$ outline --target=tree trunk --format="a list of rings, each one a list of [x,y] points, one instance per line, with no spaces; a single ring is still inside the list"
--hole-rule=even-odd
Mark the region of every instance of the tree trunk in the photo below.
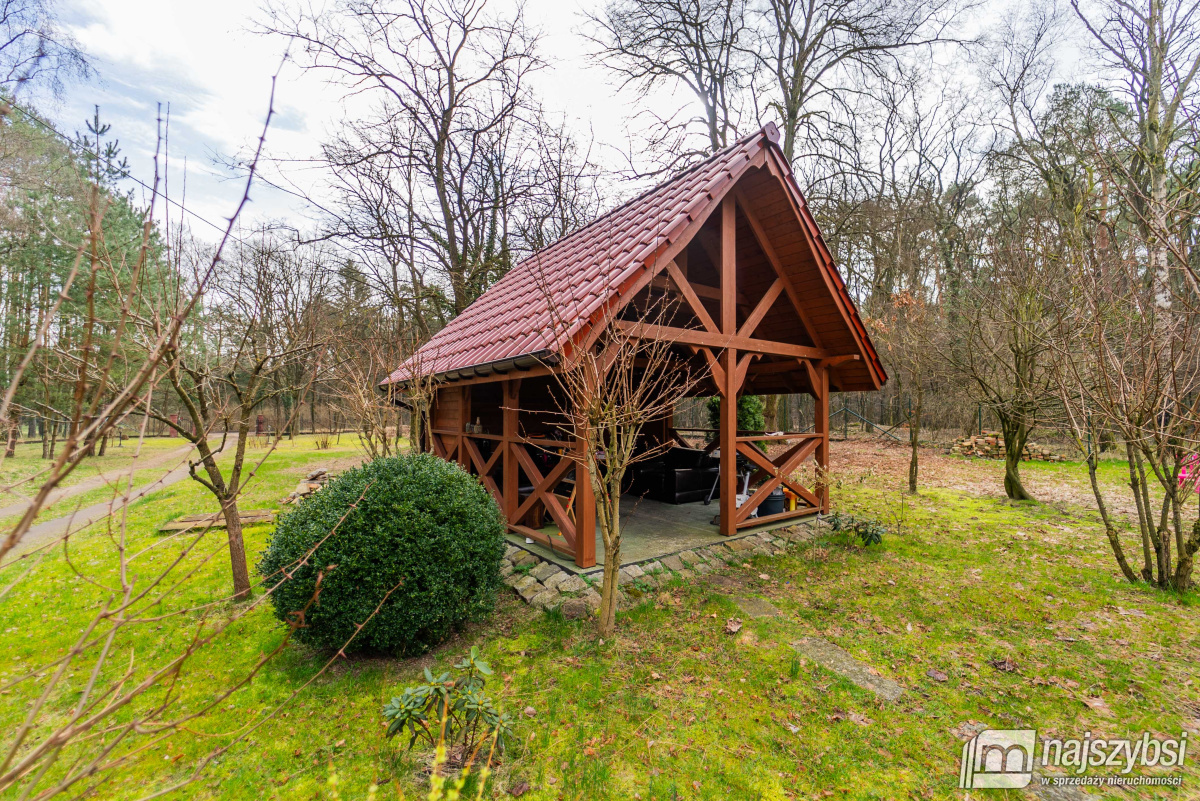
[[[1013,418],[1006,414],[1000,415],[1001,429],[1006,449],[1004,486],[1007,497],[1013,500],[1035,500],[1024,487],[1020,477],[1019,466],[1029,432],[1024,423]]]
[[[764,403],[764,424],[767,432],[772,432],[781,429],[777,422],[778,417],[779,395],[766,395]]]
[[[598,631],[601,637],[608,637],[612,635],[615,629],[615,618],[619,599],[618,590],[620,565],[618,561],[611,559],[606,548],[606,561],[604,566],[600,607],[599,608]],[[619,559],[619,547],[613,554]]]
[[[1006,454],[1004,486],[1007,497],[1013,500],[1035,500],[1024,487],[1020,477],[1019,468],[1020,457],[1014,455],[1011,451]]]
[[[603,490],[596,495],[598,503],[606,508],[600,509],[600,526],[605,549],[605,558],[598,624],[598,632],[601,637],[610,637],[615,629],[619,592],[619,582],[621,533],[619,519],[619,496],[620,488],[618,484],[614,498],[611,487],[593,488]]]
[[[197,449],[199,461],[207,475],[207,482],[194,473],[192,477],[201,482],[218,501],[227,526],[227,539],[229,548],[235,600],[243,600],[250,596],[250,584],[237,500],[240,487],[240,471],[247,439],[249,409],[243,407],[240,414],[241,420],[236,438],[236,446],[230,478],[226,481],[205,435],[206,425],[198,416],[193,416],[194,428],[199,434],[189,437]],[[189,416],[196,414],[194,405],[189,405]],[[252,394],[255,388],[252,383],[247,394]],[[178,393],[182,399],[186,397],[183,393]]]
[[[249,598],[251,585],[249,577],[241,524],[236,499],[222,502],[223,512],[227,528],[227,535],[234,589],[234,601],[241,601]]]
[[[1157,584],[1161,587],[1167,587],[1169,582],[1161,532],[1165,526],[1166,518],[1166,507],[1164,506],[1160,523],[1156,525],[1152,515],[1152,508],[1149,493],[1149,487],[1144,464],[1140,450],[1135,450],[1134,454],[1139,482],[1139,489],[1142,495],[1142,505],[1145,510],[1147,526],[1156,559],[1158,574]]]
[[[1089,452],[1087,462],[1090,482],[1100,515],[1105,526],[1106,534],[1121,572],[1128,581],[1134,584],[1138,583],[1138,578],[1129,564],[1123,550],[1118,533],[1110,519],[1098,482],[1097,469],[1098,454]]]
[[[1143,506],[1143,497],[1140,486],[1133,445],[1126,436],[1127,465],[1130,475],[1130,488],[1135,500],[1143,551],[1144,564],[1141,573],[1143,580],[1147,582],[1153,582],[1154,576],[1154,551],[1151,544],[1150,529],[1151,523],[1148,510]]]
[[[1180,552],[1175,577],[1175,589],[1182,593],[1191,586],[1191,575],[1193,571],[1194,555],[1200,548],[1200,517],[1198,517],[1192,528],[1190,536],[1185,544],[1184,549]]]
[[[96,452],[95,447],[95,441],[93,437],[90,437],[84,441],[85,449],[85,455],[88,457],[94,457]],[[80,432],[84,431],[90,426],[93,419],[90,415],[84,415],[77,431]]]
[[[1171,550],[1171,532],[1169,526],[1169,515],[1171,504],[1171,497],[1168,495],[1164,497],[1163,507],[1158,528],[1157,545],[1160,552],[1160,587],[1165,588],[1170,586],[1173,573]]]
[[[918,494],[919,448],[919,439],[921,428],[923,393],[920,382],[917,382],[916,400],[910,425],[910,440],[911,454],[908,475],[908,490],[910,494]]]
[[[7,458],[14,457],[17,444],[20,437],[20,433],[19,418],[15,411],[10,417],[9,426],[5,456]]]

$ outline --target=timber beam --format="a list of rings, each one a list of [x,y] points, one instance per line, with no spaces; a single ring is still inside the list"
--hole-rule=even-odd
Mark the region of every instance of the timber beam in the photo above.
[[[769,354],[804,359],[823,359],[831,355],[826,349],[751,338],[734,334],[720,334],[704,331],[617,320],[614,325],[632,336],[646,339],[721,349],[730,348],[762,354]]]

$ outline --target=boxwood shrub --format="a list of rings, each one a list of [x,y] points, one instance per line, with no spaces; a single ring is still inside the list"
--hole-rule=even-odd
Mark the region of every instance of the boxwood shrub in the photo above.
[[[303,614],[303,624],[294,635],[301,641],[323,649],[339,649],[349,641],[360,623],[370,619],[346,650],[375,649],[400,655],[418,653],[445,639],[454,629],[491,611],[500,581],[499,567],[505,549],[503,517],[494,499],[476,479],[456,465],[428,454],[410,454],[376,460],[342,474],[281,518],[257,567],[269,588],[291,573],[271,595],[276,615],[282,621],[296,620],[317,591],[317,573],[324,572],[317,600]],[[371,615],[386,597],[378,613]]]

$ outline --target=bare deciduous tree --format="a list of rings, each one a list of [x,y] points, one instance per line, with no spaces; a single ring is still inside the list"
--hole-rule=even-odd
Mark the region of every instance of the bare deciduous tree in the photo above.
[[[380,246],[384,262],[438,274],[440,282],[411,277],[413,292],[440,283],[448,296],[441,323],[462,311],[512,264],[506,214],[529,174],[519,165],[526,152],[524,130],[533,105],[525,83],[541,63],[536,53],[537,37],[527,29],[520,13],[506,19],[493,14],[482,0],[452,0],[437,4],[422,0],[351,2],[344,0],[323,11],[295,10],[281,5],[269,7],[260,31],[285,38],[300,48],[304,68],[327,74],[346,88],[348,96],[374,105],[365,119],[347,128],[326,154],[332,169],[356,169],[365,174],[344,185],[343,196],[362,206],[358,237]],[[397,210],[380,207],[380,201],[399,205]]]
[[[577,440],[578,447],[565,449],[563,454],[587,472],[595,500],[597,523],[604,547],[604,563],[598,626],[601,636],[609,636],[615,628],[622,539],[620,513],[622,488],[627,471],[633,464],[657,457],[668,444],[649,446],[642,440],[642,429],[649,423],[669,417],[676,403],[688,395],[708,370],[680,354],[676,346],[668,339],[638,336],[610,324],[576,346],[568,345],[561,360],[549,366],[561,392],[559,413],[565,421],[564,432]],[[572,309],[563,308],[543,283],[556,340],[569,342],[577,326]],[[638,312],[641,319],[656,323],[669,323],[677,309],[667,297],[649,300]]]
[[[248,440],[257,410],[281,395],[304,396],[315,379],[315,370],[304,358],[324,348],[312,317],[289,307],[287,300],[303,290],[293,285],[302,276],[286,264],[290,257],[276,237],[264,230],[252,241],[242,241],[222,281],[208,290],[216,300],[205,321],[196,331],[197,341],[185,342],[175,335],[163,356],[163,369],[174,396],[186,413],[186,422],[156,406],[149,413],[195,446],[197,458],[190,466],[191,477],[213,494],[225,519],[235,598],[244,600],[251,590],[237,500],[249,475],[244,470]],[[157,311],[146,317],[147,339],[161,337],[196,290],[168,287],[160,299],[164,313]],[[227,471],[220,461],[229,446],[233,451]],[[295,404],[284,430],[288,430],[300,407]],[[214,445],[209,438],[219,433],[220,441]]]
[[[1200,293],[1195,266],[1172,257],[1171,242],[1175,235],[1180,201],[1190,207],[1195,182],[1187,173],[1193,173],[1200,116],[1200,6],[1189,0],[1151,0],[1143,7],[1116,0],[1071,0],[1071,5],[1091,36],[1100,59],[1122,88],[1136,127],[1136,139],[1130,142],[1131,157],[1121,171],[1125,180],[1113,187],[1126,191],[1127,199],[1137,214],[1138,230],[1145,243],[1148,276],[1154,285],[1154,303],[1163,314],[1159,321],[1169,325],[1174,275],[1179,274],[1190,279],[1192,293]]]
[[[755,14],[753,53],[759,70],[765,74],[771,85],[771,96],[765,108],[777,114],[782,132],[782,147],[789,162],[798,157],[797,143],[807,142],[806,153],[831,155],[829,145],[837,149],[852,145],[852,139],[838,140],[838,127],[831,124],[840,112],[853,111],[847,101],[869,89],[869,80],[889,81],[901,59],[916,50],[950,42],[950,30],[964,6],[952,0],[835,0],[826,3],[815,0],[763,0]]]
[[[1189,526],[1185,510],[1195,498],[1194,483],[1181,477],[1200,440],[1200,356],[1192,346],[1200,329],[1194,227],[1200,204],[1200,179],[1194,170],[1200,51],[1200,13],[1193,4],[1153,2],[1144,7],[1102,2],[1072,4],[1093,42],[1108,85],[1059,88],[1049,93],[1054,34],[1060,19],[1043,8],[1026,26],[1011,25],[993,71],[1008,107],[1014,157],[1025,161],[1044,200],[1043,229],[1055,232],[1057,256],[1070,276],[1069,289],[1049,296],[1058,321],[1046,340],[1053,348],[1053,372],[1068,431],[1085,457],[1093,494],[1118,566],[1129,582],[1144,581],[1181,590],[1190,586],[1194,555],[1200,548],[1200,519]],[[1113,433],[1122,438],[1143,563],[1136,573],[1120,541],[1124,522],[1115,513],[1098,478],[1099,452]]]
[[[1044,227],[1044,212],[1039,213],[1040,200],[1018,189],[1010,193],[1000,192],[988,231],[990,249],[970,276],[956,314],[957,323],[942,355],[977,392],[999,421],[1005,447],[1004,493],[1012,500],[1033,500],[1020,479],[1020,466],[1029,437],[1037,426],[1052,423],[1056,397],[1048,342],[1055,318],[1054,296],[1065,290],[1066,276],[1060,258],[1061,241]]]
[[[746,28],[744,0],[611,0],[600,13],[588,15],[596,31],[589,36],[596,48],[595,58],[613,70],[642,97],[661,86],[684,86],[700,105],[700,114],[677,119],[654,116],[656,131],[651,134],[651,146],[663,156],[662,170],[672,170],[724,147],[737,137],[742,112],[743,90],[748,78],[749,64],[744,51]],[[702,148],[689,143],[689,136],[697,127],[702,133]]]
[[[53,0],[0,0],[0,86],[14,94],[27,85],[41,85],[47,87],[56,95],[61,93],[66,80],[89,77],[93,68],[76,41],[63,27],[53,12]]]
[[[402,438],[401,408],[408,405],[410,420],[409,433],[411,450],[418,451],[432,393],[431,381],[423,376],[409,379],[420,386],[399,391],[382,383],[396,366],[415,356],[412,352],[420,337],[397,333],[389,327],[377,328],[368,324],[368,328],[341,333],[334,345],[333,390],[344,411],[354,423],[360,447],[370,459],[394,456],[400,451]]]

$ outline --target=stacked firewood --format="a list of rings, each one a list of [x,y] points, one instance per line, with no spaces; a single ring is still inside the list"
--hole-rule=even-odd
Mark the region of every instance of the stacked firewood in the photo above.
[[[1006,457],[1006,448],[1001,432],[984,430],[981,434],[964,437],[955,440],[948,452],[952,454],[985,458],[1002,459]],[[1040,461],[1057,462],[1065,461],[1063,457],[1036,443],[1027,442],[1022,459],[1024,461],[1036,460]]]
[[[309,473],[281,503],[288,504],[294,504],[318,491],[326,484],[330,476],[327,468],[319,468]]]

